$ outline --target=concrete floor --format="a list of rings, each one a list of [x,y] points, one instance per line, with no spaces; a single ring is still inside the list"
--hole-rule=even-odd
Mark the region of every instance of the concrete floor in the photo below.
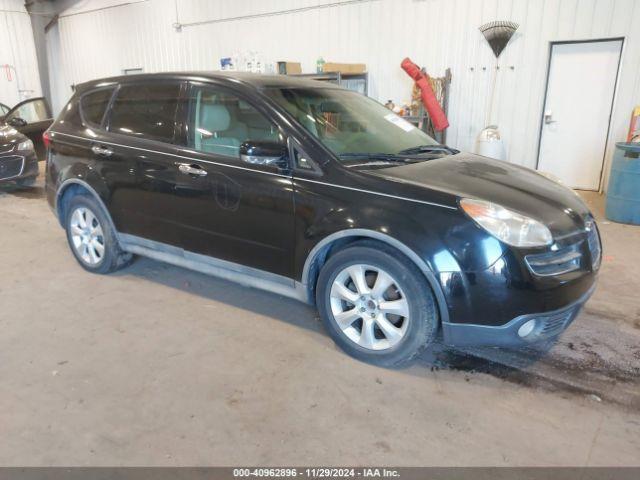
[[[444,349],[426,354],[415,365],[403,370],[385,370],[355,361],[338,350],[323,332],[313,309],[287,299],[141,258],[132,267],[111,276],[90,275],[78,266],[69,251],[63,234],[38,188],[0,194],[0,465],[370,465],[640,465],[640,403],[636,403],[640,337],[637,267],[640,254],[640,228],[601,223],[607,249],[598,291],[587,309],[545,359],[520,368],[472,360],[456,364],[457,353]],[[591,387],[571,386],[571,379],[587,372],[600,373]],[[606,392],[620,383],[620,396],[609,399]]]

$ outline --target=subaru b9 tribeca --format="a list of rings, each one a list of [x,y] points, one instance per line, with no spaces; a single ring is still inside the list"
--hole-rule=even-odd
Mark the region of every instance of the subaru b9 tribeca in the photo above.
[[[70,250],[84,270],[105,274],[126,266],[137,254],[263,289],[316,305],[326,328],[336,343],[352,356],[386,367],[408,362],[442,330],[444,342],[453,345],[523,346],[557,336],[570,324],[593,290],[601,256],[600,238],[593,217],[579,197],[563,185],[523,167],[457,151],[441,144],[369,98],[328,84],[284,76],[211,73],[176,73],[117,77],[82,84],[45,135],[48,152],[46,179],[47,197],[67,235]]]

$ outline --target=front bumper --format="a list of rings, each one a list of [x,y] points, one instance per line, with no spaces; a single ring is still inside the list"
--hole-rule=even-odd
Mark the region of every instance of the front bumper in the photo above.
[[[589,290],[576,301],[562,308],[548,312],[520,315],[502,326],[493,326],[473,324],[466,324],[443,322],[443,332],[445,344],[455,346],[486,346],[509,347],[523,347],[541,341],[547,340],[558,336],[571,324],[595,289],[594,283]],[[535,322],[534,326],[526,336],[521,336],[519,332],[521,327],[526,323],[533,320]]]
[[[31,178],[36,178],[39,173],[38,161],[35,153],[26,153],[18,152],[14,154],[0,156],[0,183],[9,182]]]

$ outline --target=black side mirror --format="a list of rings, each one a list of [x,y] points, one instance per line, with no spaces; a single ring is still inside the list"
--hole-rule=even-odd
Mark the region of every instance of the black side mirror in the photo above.
[[[258,140],[248,140],[241,144],[239,149],[240,159],[244,162],[255,165],[270,165],[285,169],[288,168],[288,150],[286,145],[277,142]]]
[[[10,119],[8,123],[12,126],[15,127],[22,127],[27,125],[27,121],[19,117],[14,117]]]

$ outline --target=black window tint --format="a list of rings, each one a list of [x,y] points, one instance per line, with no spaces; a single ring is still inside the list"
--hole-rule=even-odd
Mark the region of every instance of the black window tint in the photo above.
[[[84,95],[81,100],[82,112],[85,120],[95,125],[101,125],[103,117],[109,101],[113,92],[113,89],[103,89]]]
[[[124,86],[119,90],[111,112],[110,121],[110,130],[117,133],[127,134],[170,143],[174,143],[174,131],[176,112],[178,103],[180,84],[157,84],[155,85],[140,85]]]
[[[59,120],[63,120],[66,124],[71,125],[82,126],[82,121],[80,117],[79,105],[79,101],[77,97],[73,97],[62,110],[59,116]]]

